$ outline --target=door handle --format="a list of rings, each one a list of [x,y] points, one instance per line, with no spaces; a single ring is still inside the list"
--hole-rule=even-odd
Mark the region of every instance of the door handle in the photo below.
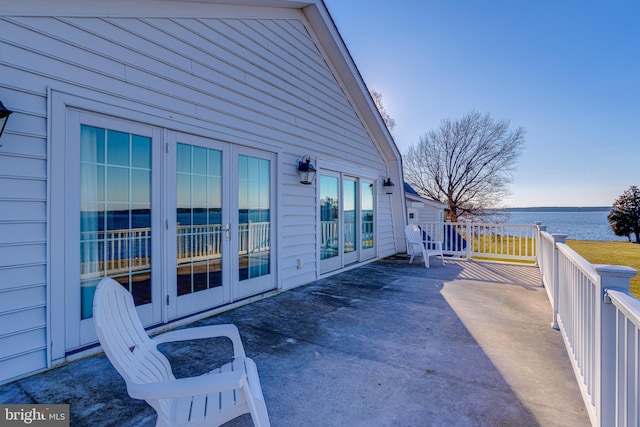
[[[230,240],[230,224],[226,224],[225,227],[224,232],[225,230],[225,240],[228,241]]]

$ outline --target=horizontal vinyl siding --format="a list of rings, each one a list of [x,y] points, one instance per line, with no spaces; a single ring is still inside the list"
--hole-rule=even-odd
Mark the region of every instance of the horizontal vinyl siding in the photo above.
[[[285,178],[287,182],[282,187],[280,196],[282,200],[278,217],[282,221],[280,237],[283,242],[283,249],[279,259],[282,264],[282,288],[287,289],[315,280],[317,265],[317,249],[319,245],[316,234],[317,233],[316,190],[314,186],[300,184],[298,175],[295,169],[297,165],[297,158],[293,155],[289,155],[285,162],[288,167],[283,173],[291,173],[290,177]],[[303,267],[298,270],[298,259],[302,260]]]
[[[419,218],[419,222],[433,222],[438,221],[438,214],[437,216],[438,211],[434,208],[424,207],[426,208],[420,208],[418,214]]]
[[[11,357],[0,359],[0,383],[4,383],[22,377],[42,371],[47,368],[47,352],[45,347],[15,354]]]
[[[295,168],[298,158],[305,154],[344,165],[345,173],[351,166],[381,177],[387,176],[385,164],[363,125],[304,24],[304,18],[292,19],[288,10],[286,19],[107,18],[0,16],[0,76],[0,96],[13,111],[0,151],[0,298],[11,295],[11,301],[29,300],[35,291],[42,299],[47,294],[45,285],[47,196],[47,93],[49,89],[76,94],[121,107],[126,120],[127,109],[145,114],[155,125],[235,143],[241,143],[281,153],[278,181],[279,269],[284,289],[315,280],[317,248],[316,187],[299,185]],[[0,307],[0,321],[14,326],[0,330],[0,347],[30,338],[13,357],[0,356],[0,372],[32,371],[46,367],[45,310],[43,301],[32,304]],[[378,253],[390,254],[393,242],[388,201],[379,202]],[[297,269],[297,259],[303,260],[303,268]],[[58,149],[54,140],[50,150]]]
[[[0,142],[0,383],[5,382],[16,376],[39,371],[47,367],[46,328],[46,201],[47,195],[46,178],[47,174],[46,145],[46,96],[32,92],[28,78],[24,83],[14,69],[2,64],[8,57],[3,45],[0,63],[1,83],[0,98],[13,112]]]
[[[393,229],[393,222],[391,205],[390,204],[391,199],[387,194],[379,195],[378,214],[378,228],[377,232],[378,238],[378,255],[381,257],[391,256],[397,252],[395,244],[395,237]]]
[[[105,19],[81,18],[59,20],[47,19],[46,25],[54,30],[54,37],[38,29],[46,18],[14,18],[8,30],[25,40],[35,30],[35,46],[46,46],[46,51],[31,47],[29,52],[21,55],[20,66],[25,70],[55,81],[68,82],[64,77],[72,75],[77,85],[94,88],[102,93],[107,87],[114,95],[135,97],[177,114],[190,114],[222,132],[261,142],[269,140],[307,147],[326,147],[327,157],[346,159],[358,151],[356,162],[365,165],[382,165],[380,156],[317,50],[309,51],[299,44],[287,44],[283,39],[295,34],[310,41],[301,21],[279,21],[268,29],[258,20],[227,20]],[[268,32],[278,30],[283,34],[257,34],[257,29]],[[279,41],[287,47],[276,49],[273,40]],[[56,51],[64,51],[67,57],[59,60]],[[9,48],[7,52],[18,54],[18,47]],[[91,47],[78,46],[80,40]]]
[[[41,370],[47,368],[46,323],[46,301],[45,266],[43,260],[33,260],[25,256],[21,261],[24,265],[16,266],[0,266],[0,384],[12,378]],[[3,248],[22,249],[29,249],[30,245],[10,245]],[[0,258],[4,259],[3,253]]]

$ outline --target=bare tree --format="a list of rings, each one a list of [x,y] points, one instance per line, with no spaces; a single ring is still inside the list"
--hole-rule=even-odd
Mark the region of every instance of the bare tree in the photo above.
[[[482,115],[477,112],[472,112],[457,120],[446,119],[442,120],[439,127],[426,133],[417,144],[410,147],[403,159],[406,180],[420,195],[440,201],[448,205],[448,219],[455,222],[462,217],[476,217],[488,214],[488,209],[498,207],[505,196],[509,194],[509,185],[513,179],[511,173],[524,146],[526,129],[520,127],[511,131],[508,120],[493,120],[489,114]]]
[[[382,94],[374,90],[371,90],[370,93],[375,105],[379,112],[385,124],[390,132],[394,129],[396,125],[395,121],[386,110],[382,102]]]

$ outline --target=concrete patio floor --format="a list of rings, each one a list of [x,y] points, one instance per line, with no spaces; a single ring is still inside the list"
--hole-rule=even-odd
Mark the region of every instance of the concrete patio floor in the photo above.
[[[429,270],[416,261],[410,266],[406,257],[398,256],[366,265],[198,322],[192,325],[230,323],[238,325],[248,356],[256,360],[272,426],[587,426],[591,425],[559,333],[550,328],[551,309],[536,266],[450,260],[444,266],[436,259]],[[153,426],[156,413],[144,402],[128,398],[124,383],[103,354],[71,363],[45,373],[0,386],[0,403],[70,403],[72,426]],[[229,343],[220,339],[167,345],[161,348],[171,360],[177,377],[204,373],[231,352]],[[225,425],[229,426],[252,426],[247,414]]]

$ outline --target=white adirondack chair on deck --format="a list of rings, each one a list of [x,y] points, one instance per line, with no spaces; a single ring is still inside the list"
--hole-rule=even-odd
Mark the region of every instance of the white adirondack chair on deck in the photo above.
[[[410,259],[411,264],[416,255],[422,255],[426,268],[430,268],[429,257],[434,256],[440,256],[443,266],[445,263],[442,248],[442,242],[430,240],[425,240],[423,237],[423,232],[419,227],[414,224],[410,224],[405,229],[405,233],[407,240],[408,250],[411,256]]]
[[[105,354],[126,382],[128,394],[133,398],[146,400],[156,411],[158,416],[156,426],[192,425],[205,426],[217,426],[246,413],[250,413],[255,426],[270,426],[256,366],[252,359],[246,357],[237,327],[232,324],[197,327],[167,332],[151,339],[145,331],[136,312],[132,295],[113,279],[103,278],[99,284],[95,293],[93,305],[95,328]],[[233,361],[204,375],[194,377],[175,379],[168,360],[156,347],[159,343],[207,338],[226,337],[232,340],[234,355]]]

